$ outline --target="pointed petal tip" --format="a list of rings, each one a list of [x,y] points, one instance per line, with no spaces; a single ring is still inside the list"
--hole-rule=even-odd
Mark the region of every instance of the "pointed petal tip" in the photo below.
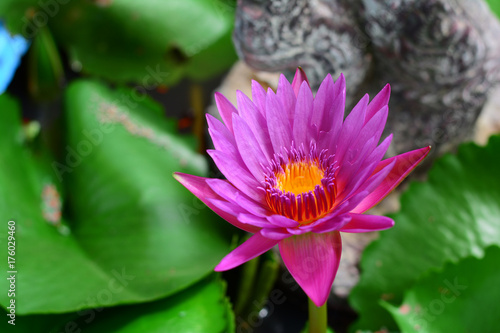
[[[297,96],[300,89],[300,87],[302,84],[302,82],[305,82],[310,86],[309,82],[305,73],[303,69],[299,66],[296,71],[293,79],[292,84],[291,84],[295,94]]]
[[[223,264],[224,258],[220,263],[215,266],[214,271],[219,272],[227,271],[228,270],[232,268],[228,268],[224,267],[227,266]]]
[[[385,216],[373,215],[351,213],[351,222],[346,225],[340,229],[341,232],[352,233],[360,233],[378,231],[385,230],[393,227],[395,223],[393,219]]]
[[[186,181],[184,176],[186,175],[186,174],[179,172],[174,172],[173,175],[174,179],[176,179],[179,183],[184,184],[182,183]]]
[[[215,92],[214,93],[214,98],[217,99],[225,98],[225,96],[221,93],[217,91]]]
[[[431,147],[427,146],[422,148],[407,152],[387,159],[380,162],[375,172],[377,172],[391,164],[394,164],[391,171],[379,186],[368,195],[359,205],[354,208],[351,212],[356,213],[363,213],[377,204],[383,199],[407,177],[409,173],[417,167],[430,152]]]
[[[279,240],[275,240],[266,238],[262,236],[260,232],[256,232],[252,236],[239,246],[224,257],[214,269],[216,271],[224,271],[229,270],[238,266],[260,255],[269,250],[277,244],[278,244]]]

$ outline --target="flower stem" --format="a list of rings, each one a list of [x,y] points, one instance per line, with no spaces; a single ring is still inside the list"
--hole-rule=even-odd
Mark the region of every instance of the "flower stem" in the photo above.
[[[308,333],[327,333],[327,306],[326,302],[322,307],[318,307],[313,303],[311,299],[309,299],[308,307],[309,311],[309,329]]]

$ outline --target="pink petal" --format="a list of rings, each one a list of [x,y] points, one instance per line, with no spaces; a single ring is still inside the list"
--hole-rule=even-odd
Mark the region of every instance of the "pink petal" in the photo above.
[[[372,193],[387,177],[390,173],[394,166],[396,161],[394,159],[391,163],[385,166],[382,169],[378,170],[371,175],[357,190],[358,191],[365,191],[369,193]]]
[[[348,214],[342,214],[344,215],[330,217],[326,217],[322,219],[321,223],[314,227],[313,232],[316,233],[322,233],[334,231],[338,230],[342,230],[341,228],[347,224],[351,220],[351,216]]]
[[[281,102],[288,114],[288,116],[293,124],[294,112],[295,112],[296,96],[292,87],[288,80],[287,80],[283,74],[281,74],[279,80],[276,92],[276,96],[279,98]]]
[[[233,158],[238,159],[240,158],[236,143],[233,135],[226,126],[217,119],[211,115],[207,113],[206,117],[209,128],[208,130],[215,148],[220,151],[224,152],[232,156]]]
[[[356,214],[352,213],[348,215],[350,215],[352,219],[347,225],[340,229],[341,232],[356,233],[368,232],[389,229],[394,225],[394,221],[390,218],[384,216],[372,215]]]
[[[324,114],[329,112],[335,97],[334,92],[334,82],[330,74],[327,75],[320,85],[318,90],[314,99],[314,106],[310,121],[312,125],[314,123],[319,130],[325,130],[323,127],[327,125],[331,127],[331,124],[324,124]]]
[[[236,204],[225,200],[215,199],[207,199],[209,204],[210,204],[221,210],[229,213],[234,216],[238,216],[240,214],[247,213],[249,212],[239,205]]]
[[[233,132],[232,123],[232,114],[234,113],[238,114],[237,110],[227,98],[217,91],[214,95],[215,97],[215,101],[221,117],[228,129],[232,132]]]
[[[207,178],[190,175],[186,174],[178,173],[174,173],[174,178],[182,184],[205,204],[222,218],[238,228],[239,228],[248,232],[256,232],[260,229],[253,226],[242,223],[233,215],[226,211],[220,209],[214,205],[208,200],[213,199],[223,199],[215,193],[208,185],[206,182]],[[189,208],[196,209],[196,207],[186,207]]]
[[[294,278],[308,296],[318,307],[323,305],[326,301],[328,297],[337,271],[339,266],[341,254],[341,239],[339,231],[333,231],[328,233],[307,233],[283,239],[279,244],[280,253],[286,266]]]
[[[344,75],[341,73],[337,79],[334,84],[333,91],[334,101],[332,104],[332,109],[328,112],[324,118],[324,122],[330,122],[330,118],[332,120],[331,122],[333,125],[332,129],[334,132],[337,127],[340,130],[344,117],[346,98],[346,83]]]
[[[299,225],[298,221],[293,220],[281,215],[273,214],[275,215],[268,216],[267,218],[270,223],[276,226],[281,227],[295,227]]]
[[[310,119],[313,114],[313,97],[312,92],[308,85],[304,81],[300,89],[298,94],[294,112],[295,112],[294,120],[293,125],[293,140],[297,147],[300,147],[303,143],[305,149],[309,149],[310,135],[309,130]]]
[[[265,117],[266,113],[265,114],[266,98],[266,93],[264,89],[257,81],[253,80],[252,81],[251,87],[252,93],[252,100],[255,105],[257,109],[257,110],[262,117]]]
[[[365,95],[358,103],[349,114],[346,118],[342,126],[339,136],[338,140],[336,140],[337,145],[336,150],[332,150],[335,152],[335,158],[341,166],[342,164],[345,153],[349,147],[353,144],[355,140],[358,136],[365,121],[366,107],[368,103],[368,95]]]
[[[271,239],[280,241],[281,240],[291,236],[289,232],[288,232],[286,228],[281,228],[278,227],[274,228],[264,228],[259,232],[265,237]]]
[[[233,159],[227,154],[220,151],[213,150],[209,150],[206,152],[210,155],[221,172],[234,186],[254,200],[258,202],[262,199],[263,194],[263,190],[259,189],[261,185],[248,170],[245,165],[240,164],[240,162]]]
[[[277,244],[280,241],[278,240],[269,239],[263,236],[259,233],[255,233],[246,241],[231,252],[225,257],[221,261],[214,269],[216,271],[225,271],[231,269],[240,265],[252,259],[269,250]]]
[[[387,106],[389,101],[391,89],[389,84],[387,84],[373,99],[369,104],[367,108],[366,118],[365,121],[367,122],[381,109],[385,106]]]
[[[328,131],[326,139],[320,140],[318,146],[319,149],[326,149],[335,148],[342,128],[344,117],[346,98],[346,85],[344,77],[342,73],[339,78],[335,82],[333,90],[334,90],[334,97],[331,103],[330,109],[326,110],[323,120],[323,124],[321,128]],[[326,128],[324,124],[328,125]]]
[[[263,168],[269,164],[249,126],[237,115],[233,113],[233,124],[234,134],[239,153],[246,166],[256,180],[260,182],[264,181],[265,172]]]
[[[271,144],[266,121],[265,117],[261,113],[257,111],[256,105],[245,95],[241,91],[237,91],[237,97],[239,113],[241,117],[249,127],[258,143],[258,146],[265,155],[263,158],[270,160],[273,155],[273,148]],[[235,130],[235,137],[238,131]],[[263,102],[265,104],[265,98]]]
[[[375,147],[379,141],[386,124],[388,113],[388,108],[389,107],[385,106],[376,113],[362,128],[362,129],[354,143],[353,146],[357,147],[361,146],[371,138],[375,138],[373,147]]]
[[[351,174],[350,178],[344,178],[342,174],[338,173],[337,185],[338,195],[341,199],[352,194],[353,191],[357,189],[356,185],[360,186],[362,182],[364,182],[371,176],[383,157],[387,150],[390,145],[392,138],[392,133],[387,138],[368,155],[363,162],[356,171],[356,177],[351,176],[355,174]]]
[[[226,180],[218,179],[207,179],[206,182],[215,193],[227,201],[240,206],[250,213],[259,216],[263,217],[269,215],[268,211],[259,203],[251,199],[245,194],[237,189],[230,183]]]
[[[290,149],[292,141],[292,133],[291,124],[287,114],[289,113],[284,108],[280,101],[271,89],[268,90],[266,105],[266,111],[267,125],[274,153],[280,153],[283,148]]]
[[[291,85],[292,85],[292,88],[296,96],[297,96],[300,89],[300,87],[302,84],[302,82],[307,82],[308,86],[309,84],[309,83],[306,75],[304,71],[301,67],[298,67],[295,74],[294,78]]]
[[[377,169],[377,167],[380,162],[375,161],[363,168],[360,168],[355,177],[353,176],[351,183],[348,184],[340,196],[338,196],[342,198],[351,196],[353,193],[358,192],[365,191],[371,193],[386,177],[391,171],[395,161],[394,161],[376,172],[373,171]]]
[[[391,163],[395,162],[395,163],[391,171],[378,187],[372,192],[357,206],[351,211],[354,213],[362,213],[373,207],[390,193],[429,153],[431,146],[415,150],[381,161],[373,173],[375,173]]]
[[[252,225],[261,228],[268,228],[273,227],[266,218],[257,216],[252,214],[250,214],[242,213],[237,216],[238,220],[243,223]]]

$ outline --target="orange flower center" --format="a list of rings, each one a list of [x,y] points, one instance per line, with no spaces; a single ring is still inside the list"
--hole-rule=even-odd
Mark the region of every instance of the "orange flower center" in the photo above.
[[[276,174],[277,187],[284,193],[290,192],[297,196],[301,194],[301,193],[314,191],[316,186],[321,186],[321,181],[324,176],[324,172],[315,164],[308,162],[297,162],[285,165],[284,172]]]
[[[270,209],[275,213],[285,216],[298,222],[302,225],[308,224],[327,215],[331,210],[335,202],[336,190],[334,179],[334,174],[336,169],[333,162],[333,156],[326,157],[326,150],[317,156],[314,149],[307,157],[302,151],[292,150],[290,157],[286,160],[281,156],[277,156],[273,162],[265,181],[266,201]]]

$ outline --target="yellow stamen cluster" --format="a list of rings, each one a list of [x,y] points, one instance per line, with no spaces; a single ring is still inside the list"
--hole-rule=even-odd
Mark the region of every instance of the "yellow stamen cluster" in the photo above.
[[[290,192],[297,196],[302,193],[306,193],[314,190],[317,185],[321,186],[321,181],[324,177],[324,173],[316,164],[309,162],[294,162],[296,163],[287,164],[284,168],[284,173],[282,172],[276,174],[277,187],[284,193]]]

